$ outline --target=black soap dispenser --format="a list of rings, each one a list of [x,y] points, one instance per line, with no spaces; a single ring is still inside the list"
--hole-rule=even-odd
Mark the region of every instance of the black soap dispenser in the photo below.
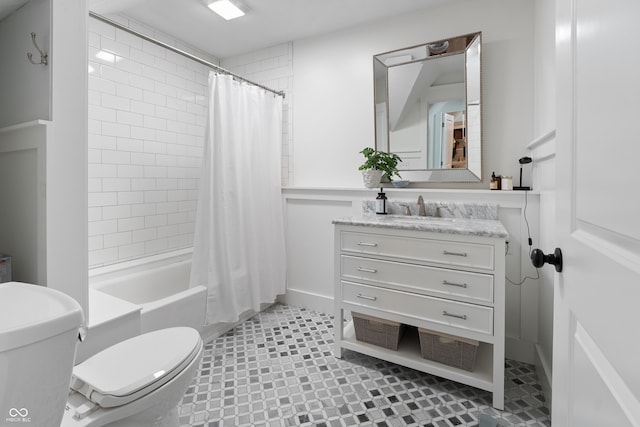
[[[384,192],[383,193],[383,188],[380,188],[380,191],[376,199],[376,214],[386,215],[387,213],[387,205],[386,207],[387,198]]]

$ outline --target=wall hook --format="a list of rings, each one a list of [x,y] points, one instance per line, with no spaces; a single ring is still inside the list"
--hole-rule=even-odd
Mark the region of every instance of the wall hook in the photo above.
[[[40,49],[36,42],[36,33],[31,31],[31,35],[32,41],[34,45],[40,54],[41,58],[40,57],[40,62],[35,62],[32,58],[32,53],[30,52],[26,53],[29,60],[32,64],[39,65],[39,64],[48,65],[48,55]]]

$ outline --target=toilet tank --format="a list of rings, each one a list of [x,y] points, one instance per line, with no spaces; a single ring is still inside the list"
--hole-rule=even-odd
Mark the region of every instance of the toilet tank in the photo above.
[[[60,426],[66,402],[74,361],[79,329],[83,322],[83,314],[80,305],[72,298],[58,291],[40,286],[14,282],[0,283],[0,425],[17,425]]]

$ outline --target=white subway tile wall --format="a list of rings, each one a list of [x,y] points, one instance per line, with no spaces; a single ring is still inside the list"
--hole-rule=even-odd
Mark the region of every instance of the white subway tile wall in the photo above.
[[[97,20],[89,18],[89,139],[89,266],[96,267],[192,246],[193,239],[207,107],[208,67]],[[292,87],[292,48],[290,43],[228,60],[229,69],[249,79],[289,94]],[[124,16],[116,16],[115,21],[216,64],[218,60],[190,46]],[[289,167],[291,128],[291,98],[285,100],[283,140],[283,185],[287,185],[291,171]]]

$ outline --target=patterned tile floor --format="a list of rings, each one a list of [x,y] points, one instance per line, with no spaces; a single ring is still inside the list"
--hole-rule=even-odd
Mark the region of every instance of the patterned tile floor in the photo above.
[[[180,407],[180,427],[259,426],[353,426],[357,425],[383,427],[408,426],[446,427],[455,426],[479,426],[479,416],[486,414],[501,420],[501,424],[519,426],[550,426],[549,415],[533,366],[510,360],[506,361],[505,411],[497,411],[491,407],[491,393],[346,350],[343,359],[333,358],[333,316],[288,306],[276,305],[245,322],[226,334],[206,344],[202,362],[195,380],[187,391]]]

